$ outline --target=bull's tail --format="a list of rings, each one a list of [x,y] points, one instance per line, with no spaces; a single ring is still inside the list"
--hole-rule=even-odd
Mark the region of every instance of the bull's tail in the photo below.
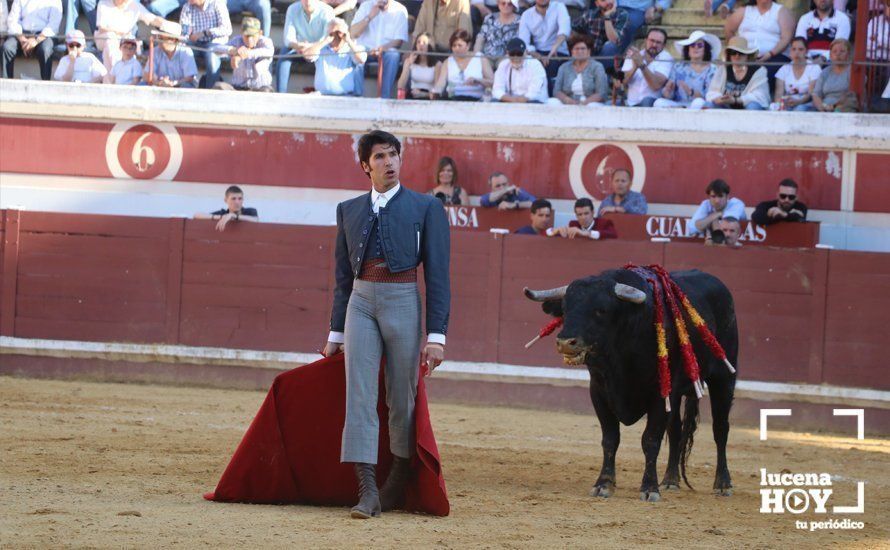
[[[685,406],[683,415],[681,433],[679,446],[680,448],[680,468],[683,481],[690,489],[694,489],[688,481],[686,473],[687,462],[692,450],[694,442],[694,433],[697,427],[699,416],[699,408],[698,399],[694,396],[685,396]]]

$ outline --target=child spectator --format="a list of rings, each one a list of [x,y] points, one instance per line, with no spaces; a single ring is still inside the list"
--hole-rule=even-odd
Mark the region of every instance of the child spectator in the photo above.
[[[102,52],[103,63],[109,72],[122,57],[120,37],[132,35],[136,28],[139,21],[155,27],[162,27],[164,19],[152,13],[137,0],[100,0],[97,9],[97,30],[95,38],[95,43],[98,50]]]
[[[107,72],[103,64],[92,54],[84,51],[86,41],[82,31],[76,29],[67,33],[66,38],[67,55],[61,58],[53,75],[54,80],[73,82],[86,82],[97,83],[102,81]]]
[[[136,85],[140,84],[143,74],[143,67],[136,56],[138,44],[135,38],[131,36],[126,36],[120,39],[120,50],[123,58],[116,63],[107,77],[109,83],[123,85]]]

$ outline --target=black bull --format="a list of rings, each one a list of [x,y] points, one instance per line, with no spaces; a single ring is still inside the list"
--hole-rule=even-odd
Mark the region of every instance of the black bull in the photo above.
[[[656,334],[653,323],[655,311],[651,286],[633,271],[608,270],[599,275],[576,280],[566,287],[540,291],[525,290],[530,299],[542,302],[545,313],[564,317],[564,326],[557,336],[557,349],[568,364],[586,364],[590,374],[590,396],[602,429],[603,464],[599,477],[591,490],[593,496],[610,497],[616,487],[615,458],[620,439],[619,424],[632,425],[646,414],[647,418],[641,444],[645,457],[645,469],[640,488],[641,500],[660,501],[656,464],[665,430],[668,434],[669,456],[661,487],[666,490],[679,489],[680,474],[686,482],[686,463],[692,447],[699,409],[694,387],[684,371],[670,309],[665,305],[665,325],[670,356],[671,390],[670,396],[671,412],[666,411],[665,400],[659,393]],[[733,399],[736,375],[706,347],[687,318],[687,326],[702,378],[707,383],[717,455],[714,489],[717,494],[730,496],[732,486],[726,458],[726,447],[729,430],[729,414]],[[688,297],[724,349],[729,361],[737,367],[738,333],[732,295],[719,279],[700,270],[673,272],[671,276]],[[681,399],[685,396],[685,407],[681,418]]]

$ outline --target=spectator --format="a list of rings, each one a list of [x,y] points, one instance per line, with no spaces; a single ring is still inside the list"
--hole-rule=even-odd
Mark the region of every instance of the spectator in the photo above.
[[[741,226],[739,218],[728,216],[719,220],[715,229],[706,237],[705,244],[710,245],[723,246],[735,249],[741,247],[742,243],[739,240],[741,236]]]
[[[792,62],[781,67],[777,73],[774,92],[774,100],[783,110],[806,111],[814,110],[812,102],[812,94],[817,80],[821,72],[821,67],[817,64],[808,62],[806,40],[800,37],[796,37],[791,41],[790,54]]]
[[[62,16],[62,7],[61,0],[14,0],[5,20],[8,35],[3,42],[1,78],[14,78],[14,60],[20,50],[26,58],[34,55],[37,59],[42,80],[50,80],[52,72],[53,38],[59,30]],[[5,5],[7,0],[0,0]]]
[[[795,36],[805,38],[809,56],[823,63],[828,60],[830,44],[836,39],[850,39],[851,26],[849,17],[841,11],[834,9],[833,0],[813,0],[816,8],[801,16],[796,28]]]
[[[793,179],[783,179],[778,186],[777,199],[759,203],[752,214],[751,221],[759,225],[768,225],[782,221],[795,222],[806,222],[807,209],[806,205],[798,200],[798,185]]]
[[[79,82],[98,83],[102,81],[107,72],[103,64],[92,54],[84,51],[86,41],[83,32],[76,29],[66,34],[67,54],[60,59],[53,76],[53,80],[72,82]]]
[[[715,179],[706,186],[707,199],[702,202],[691,219],[697,232],[707,234],[711,231],[719,228],[719,220],[730,217],[740,220],[746,220],[745,205],[741,200],[735,197],[730,197],[730,187],[723,179]]]
[[[440,199],[445,205],[469,205],[468,193],[458,185],[458,171],[456,163],[452,158],[445,156],[440,159],[437,166],[435,176],[435,187],[428,194],[433,195]]]
[[[850,88],[851,68],[850,64],[851,46],[847,40],[837,39],[830,45],[830,65],[823,69],[815,84],[812,97],[815,110],[826,112],[856,112],[858,105],[856,94]]]
[[[493,99],[503,102],[531,103],[544,103],[548,100],[547,87],[547,73],[539,60],[525,56],[526,47],[521,38],[513,38],[507,45],[508,58],[501,61],[495,73],[492,94]]]
[[[624,51],[621,46],[625,41],[625,37],[628,32],[629,10],[618,6],[615,0],[595,0],[593,7],[585,11],[572,24],[573,31],[591,38],[591,49],[593,57],[604,58],[600,60],[604,68],[613,67],[613,58],[621,55]]]
[[[87,17],[88,23],[91,33],[95,34],[97,27],[97,6],[98,0],[66,0],[66,11],[65,34],[76,28],[76,21],[78,17],[78,12],[82,13]]]
[[[233,185],[226,189],[224,197],[226,207],[208,214],[204,213],[195,213],[194,219],[211,219],[218,222],[215,229],[220,232],[224,231],[227,224],[233,221],[243,221],[255,223],[259,221],[257,210],[253,208],[247,208],[243,206],[244,196],[243,192],[240,187]]]
[[[457,29],[453,34],[450,40],[450,44],[453,54],[449,56],[440,69],[436,85],[432,93],[432,98],[437,99],[447,92],[447,97],[453,100],[476,101],[481,100],[486,88],[492,87],[493,75],[490,62],[480,54],[473,54],[470,50],[470,36],[468,32],[462,29]]]
[[[273,92],[271,68],[272,58],[275,52],[274,44],[271,39],[262,35],[261,21],[254,17],[245,16],[242,20],[240,35],[232,38],[226,46],[218,47],[219,54],[228,55],[233,70],[230,84],[220,80],[213,88],[224,90],[237,90],[267,92]]]
[[[138,21],[156,27],[161,27],[164,22],[163,18],[153,14],[137,0],[100,0],[97,9],[97,29],[94,39],[97,48],[102,54],[102,59],[106,69],[110,72],[116,63],[122,58],[120,38],[132,34],[136,28]]]
[[[767,75],[767,70],[763,67],[748,64],[753,62],[757,51],[754,47],[749,48],[746,40],[742,37],[736,36],[729,41],[726,48],[725,55],[730,64],[718,68],[711,82],[710,87],[706,95],[706,107],[711,108],[763,110],[769,105],[769,91]]]
[[[363,96],[364,90],[364,64],[367,59],[367,53],[350,37],[348,25],[343,19],[336,17],[328,23],[328,36],[322,43],[311,46],[307,51],[308,59],[316,63],[315,78],[315,90],[324,95],[341,95]]]
[[[571,32],[571,21],[565,4],[560,2],[553,3],[549,0],[535,0],[534,9],[528,9],[520,16],[520,23],[517,35],[525,44],[532,57],[539,61],[546,71],[548,95],[552,92],[554,80],[563,61],[551,59],[558,55],[568,57],[569,51],[565,43]]]
[[[881,12],[872,17],[867,26],[866,53],[866,59],[873,61],[890,61],[890,0],[884,0]]]
[[[628,106],[651,107],[660,96],[673,66],[673,58],[664,48],[667,38],[666,32],[658,28],[651,28],[648,33],[645,44],[645,52],[633,47],[628,48],[625,61],[621,69],[624,73],[624,81],[627,87],[627,98],[626,102]]]
[[[299,0],[288,7],[286,14],[284,28],[284,44],[279,53],[283,56],[305,55],[307,50],[313,46],[321,47],[323,42],[327,40],[329,36],[328,24],[335,16],[333,8],[320,0]],[[293,63],[309,62],[302,58],[283,57],[278,59],[276,68],[277,80],[277,92],[282,93],[287,93]]]
[[[391,98],[398,73],[400,60],[400,54],[398,50],[408,38],[408,13],[404,6],[394,0],[366,0],[358,9],[349,32],[368,52],[370,60],[378,60],[381,66],[379,70],[383,70],[381,92],[381,98]]]
[[[537,199],[530,205],[530,224],[519,229],[513,233],[517,234],[551,236],[558,234],[553,228],[554,216],[552,205],[547,199]]]
[[[430,36],[425,33],[416,36],[411,52],[404,61],[402,73],[398,82],[399,96],[409,99],[430,99],[431,92],[436,82],[442,64],[429,54]]]
[[[890,0],[884,0],[882,4],[882,10],[871,18],[867,25],[866,60],[886,63],[883,67],[876,67],[869,71],[869,87],[875,91],[875,96],[883,84],[883,92],[879,98],[874,96],[868,109],[873,112],[890,112],[890,68],[886,64],[890,59]]]
[[[107,81],[112,84],[127,85],[137,85],[141,83],[143,72],[143,67],[136,56],[138,45],[137,40],[131,36],[125,36],[120,39],[120,47],[122,55],[122,59],[116,63],[107,77]]]
[[[781,64],[790,61],[784,53],[794,35],[795,25],[793,16],[789,10],[781,5],[770,0],[749,0],[749,4],[743,9],[735,11],[726,21],[724,28],[725,39],[729,41],[738,35],[744,38],[757,54],[756,60],[761,63],[770,63],[767,67],[767,75],[771,85],[775,74]]]
[[[711,61],[715,58],[719,58],[721,47],[720,40],[716,36],[696,30],[685,40],[675,42],[675,48],[684,61],[674,64],[662,92],[663,97],[656,100],[653,106],[657,108],[666,108],[683,107],[695,110],[702,109],[706,103],[705,96],[716,71],[716,67]]]
[[[448,53],[451,39],[455,32],[459,30],[465,31],[468,37],[472,37],[473,29],[470,16],[470,0],[423,0],[420,11],[417,17],[414,29],[414,37],[425,33],[430,35],[431,39],[430,49],[434,52],[443,53]]]
[[[153,76],[149,74],[147,69],[142,79],[149,85],[164,87],[195,88],[198,80],[196,63],[191,49],[180,45],[179,37],[162,32],[160,46],[154,50]]]
[[[671,0],[619,0],[619,6],[628,10],[629,18],[626,33],[623,37],[623,41],[619,45],[619,53],[625,51],[637,34],[640,28],[645,24],[650,24],[654,23],[660,19],[665,11],[671,6]]]
[[[636,214],[643,215],[647,213],[648,207],[646,197],[641,193],[631,190],[632,175],[629,170],[622,168],[618,168],[612,172],[611,181],[612,193],[605,198],[600,205],[598,216],[608,213],[613,213]]]
[[[486,15],[481,25],[481,29],[477,35],[474,47],[474,51],[482,54],[491,59],[498,60],[506,55],[506,44],[513,38],[517,36],[519,27],[519,0],[498,0],[497,4],[499,11]]]
[[[573,58],[572,62],[563,64],[559,69],[554,87],[554,97],[548,100],[548,103],[558,105],[562,104],[601,107],[608,94],[608,79],[602,64],[591,60],[590,39],[585,36],[576,35],[568,42]]]
[[[480,202],[481,206],[487,208],[496,207],[500,210],[524,209],[529,208],[536,199],[533,195],[510,183],[508,178],[503,172],[493,172],[489,177],[488,181],[490,192],[480,197]]]
[[[618,238],[613,222],[609,220],[595,217],[593,203],[590,198],[579,198],[574,204],[574,212],[576,216],[576,220],[572,220],[567,227],[561,227],[556,230],[558,235],[565,238],[573,239],[577,237],[585,237],[593,240]]]
[[[203,88],[213,88],[220,76],[221,59],[215,52],[214,44],[226,44],[232,31],[226,0],[189,0],[180,13],[180,22],[184,39],[198,47],[194,49],[194,55],[202,58],[204,62],[206,71],[203,81]]]

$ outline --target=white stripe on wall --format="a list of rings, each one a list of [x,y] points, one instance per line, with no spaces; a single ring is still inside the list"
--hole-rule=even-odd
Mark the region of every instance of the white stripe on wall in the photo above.
[[[235,365],[259,368],[289,369],[299,365],[317,361],[321,356],[317,353],[281,352],[186,346],[35,339],[0,336],[0,355],[25,355],[147,362]],[[582,368],[559,368],[527,366],[480,362],[447,361],[435,371],[450,378],[472,378],[522,383],[561,383],[561,385],[586,386],[589,379],[588,372]],[[752,393],[777,398],[811,398],[844,402],[852,400],[867,401],[880,408],[890,408],[890,392],[881,390],[808,384],[739,380],[736,387],[740,398]]]

